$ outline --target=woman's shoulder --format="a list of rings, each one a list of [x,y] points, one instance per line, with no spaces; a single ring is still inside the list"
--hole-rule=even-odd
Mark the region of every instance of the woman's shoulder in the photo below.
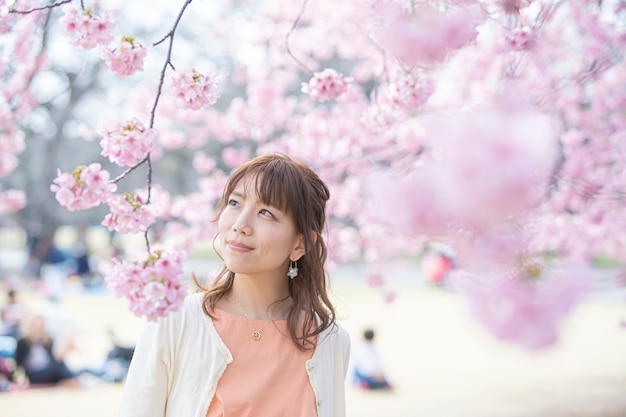
[[[203,316],[205,316],[202,310],[203,293],[199,292],[200,293],[193,293],[186,296],[181,305],[177,310],[171,312],[164,317],[160,318],[157,323],[163,326],[170,327],[179,327],[194,322],[201,321]]]
[[[197,319],[208,318],[208,316],[203,312],[204,292],[202,291],[198,291],[190,294],[186,296],[182,306],[180,310],[182,314],[186,320],[193,319]]]
[[[343,326],[336,322],[333,322],[329,327],[322,332],[321,336],[322,340],[327,340],[336,343],[340,344],[342,346],[350,346],[350,337],[348,332]]]
[[[343,345],[349,345],[350,343],[350,336],[348,331],[342,326],[336,323],[335,324],[337,331],[339,339],[340,338],[342,346]]]
[[[211,319],[202,309],[203,293],[194,293],[186,296],[181,306],[175,311],[173,311],[155,321],[147,322],[145,328],[148,333],[160,337],[166,338],[174,343],[179,343],[184,340],[213,337],[215,332]]]
[[[191,293],[186,296],[184,301],[183,304],[183,308],[186,309],[190,309],[194,310],[198,307],[201,307],[204,297],[204,292],[202,291],[196,291],[198,292]]]

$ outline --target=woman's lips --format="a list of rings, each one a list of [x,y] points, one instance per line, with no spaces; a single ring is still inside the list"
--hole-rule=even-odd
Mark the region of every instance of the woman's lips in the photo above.
[[[252,248],[242,243],[238,242],[229,241],[227,244],[230,249],[234,251],[243,252],[247,252],[251,250],[252,250]]]

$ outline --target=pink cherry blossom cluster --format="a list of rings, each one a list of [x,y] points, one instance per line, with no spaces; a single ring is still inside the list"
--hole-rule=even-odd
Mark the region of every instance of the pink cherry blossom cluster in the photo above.
[[[211,172],[215,169],[216,165],[216,159],[203,152],[199,152],[194,153],[193,163],[192,163],[195,170],[202,174],[207,174]]]
[[[432,145],[442,159],[432,167],[437,176],[443,205],[454,211],[454,217],[470,228],[499,223],[499,221],[529,210],[539,203],[549,184],[557,158],[556,138],[559,133],[556,122],[548,115],[533,111],[509,109],[504,103],[500,109],[475,109],[460,117],[444,118],[428,129],[429,137],[433,139]]]
[[[0,177],[4,176],[12,172],[16,169],[19,164],[19,160],[15,153],[9,152],[4,152],[0,151]]]
[[[435,90],[434,82],[423,72],[417,72],[413,73],[404,71],[398,68],[391,76],[392,78],[388,87],[388,94],[389,98],[395,105],[407,108],[416,108],[426,103]]]
[[[4,134],[0,135],[0,178],[15,170],[19,163],[17,156],[20,153],[25,149],[24,135],[20,132],[16,132],[12,134]],[[12,130],[9,125],[7,130]]]
[[[86,49],[91,49],[101,45],[106,46],[113,40],[113,36],[111,32],[113,25],[113,17],[111,13],[105,12],[100,16],[95,15],[92,9],[88,8],[83,11],[72,5],[64,6],[65,15],[59,20],[64,29],[66,35],[71,38],[73,44]]]
[[[519,51],[531,49],[535,42],[535,38],[536,34],[534,28],[529,25],[525,24],[521,24],[515,27],[511,33],[507,34],[506,39],[507,43],[511,49]]]
[[[58,170],[58,176],[54,179],[50,189],[55,193],[55,197],[60,204],[71,211],[82,210],[94,207],[108,200],[117,187],[109,182],[110,175],[108,171],[101,169],[100,163],[93,163],[87,166],[79,166],[70,173],[64,173]]]
[[[317,74],[301,88],[312,100],[302,100],[293,90],[293,81],[299,78],[298,65],[288,65],[284,49],[271,47],[284,40],[284,31],[256,30],[267,25],[252,14],[247,21],[254,31],[232,31],[237,40],[220,42],[211,50],[228,56],[235,72],[231,102],[196,113],[180,109],[199,109],[217,98],[217,76],[206,77],[192,70],[174,74],[171,94],[159,101],[162,84],[148,93],[155,101],[131,93],[141,110],[159,118],[159,139],[145,140],[138,124],[106,134],[101,145],[105,156],[128,169],[115,182],[144,162],[153,161],[172,149],[211,150],[211,155],[195,154],[194,165],[202,174],[196,193],[172,196],[148,179],[148,192],[102,197],[112,211],[103,223],[112,230],[146,233],[149,254],[159,246],[187,250],[200,239],[211,239],[215,232],[211,219],[228,170],[252,153],[284,152],[297,159],[311,162],[339,198],[328,202],[333,230],[328,249],[335,263],[363,259],[374,272],[365,275],[387,300],[394,298],[383,284],[392,269],[379,267],[387,259],[418,258],[431,239],[453,241],[455,265],[478,275],[475,291],[466,291],[472,303],[478,304],[478,317],[498,336],[534,349],[553,343],[557,323],[576,300],[576,290],[547,274],[538,276],[519,266],[531,255],[550,253],[572,260],[590,260],[601,254],[626,262],[626,243],[618,231],[625,229],[624,202],[625,121],[623,117],[626,65],[620,52],[625,49],[623,2],[500,0],[371,0],[372,8],[356,7],[349,1],[320,0],[303,17],[291,46],[308,68],[335,61],[350,69],[351,80],[330,69]],[[4,88],[0,97],[0,132],[7,135],[38,106],[37,95],[27,87],[50,61],[52,71],[64,71],[49,50],[40,50],[32,29],[43,24],[33,13],[27,24],[9,15],[6,26],[0,11],[1,41],[14,44],[0,65]],[[76,9],[61,19],[69,35],[83,47],[105,46],[108,38],[107,17]],[[130,39],[123,39],[120,45],[102,53],[112,71],[124,77],[141,70],[147,49]],[[89,192],[79,174],[55,179],[54,188],[65,203],[81,209]],[[290,25],[303,4],[279,0],[260,0],[264,7],[263,18]],[[423,273],[436,283],[453,271],[444,259],[423,258]],[[534,107],[525,113],[513,104],[496,100],[506,91]],[[166,290],[153,288],[139,291],[132,306],[138,311],[146,309],[141,299]],[[0,171],[14,169],[16,152],[0,153]],[[159,83],[174,65],[170,58],[185,59],[187,54],[168,54]],[[232,10],[216,10],[216,21],[231,21]],[[138,275],[150,262],[141,260],[126,277]],[[173,39],[175,27],[154,47]],[[372,193],[366,201],[361,194],[364,182]],[[378,175],[378,167],[392,167],[393,171]],[[178,61],[177,68],[190,68],[192,63]],[[157,217],[164,227],[150,226]],[[359,207],[372,207],[375,213],[367,213]],[[323,103],[338,97],[331,107]],[[496,102],[489,108],[475,105]],[[99,20],[102,27],[88,28]],[[247,51],[263,51],[255,57]]]
[[[144,60],[149,50],[131,36],[123,36],[117,48],[113,49],[103,48],[102,55],[111,70],[120,77],[127,77],[137,72],[143,71]]]
[[[381,298],[385,303],[391,303],[396,300],[397,296],[397,292],[387,287],[384,277],[382,274],[375,272],[371,272],[366,278],[367,284],[378,291]]]
[[[146,205],[141,197],[135,193],[124,193],[123,195],[115,194],[109,196],[107,203],[109,207],[110,213],[106,215],[102,223],[105,226],[111,231],[116,231],[120,233],[126,233],[145,232],[156,220],[155,216],[150,205]]]
[[[445,234],[457,227],[470,230],[481,229],[527,211],[540,201],[549,183],[557,152],[554,139],[558,133],[551,118],[542,114],[524,111],[514,111],[503,106],[499,109],[476,108],[456,115],[430,119],[425,128],[428,136],[429,154],[408,176],[388,179],[384,175],[368,183],[371,193],[377,199],[377,204],[371,206],[380,216],[390,212],[395,212],[392,222],[397,224],[410,235],[428,234],[434,236]],[[402,209],[396,205],[397,201],[404,201]]]
[[[185,252],[176,252],[154,251],[146,259],[129,263],[122,263],[115,259],[111,270],[104,279],[117,297],[124,296],[129,300],[129,309],[137,316],[144,316],[150,321],[155,321],[159,318],[167,316],[170,312],[178,310],[187,294],[187,282],[180,280],[183,272],[182,264],[186,256]]]
[[[172,80],[171,88],[176,100],[176,104],[181,108],[186,109],[198,110],[207,105],[215,104],[219,96],[219,85],[220,77],[214,74],[204,75],[194,69],[185,71],[177,71],[172,75],[171,82]]]
[[[410,174],[406,176],[393,174],[388,172],[375,172],[366,182],[366,199],[371,202],[369,209],[372,218],[379,218],[393,210],[394,214],[393,218],[387,218],[387,226],[407,236],[414,235],[441,236],[446,234],[453,218],[448,207],[444,205],[438,192],[438,186],[432,179],[438,178],[431,171],[431,166],[417,168]],[[401,206],[396,205],[398,201],[404,201]]]
[[[481,279],[462,273],[454,277],[455,286],[468,297],[469,306],[477,319],[481,322],[497,337],[504,341],[515,343],[529,350],[538,350],[554,345],[558,339],[560,327],[565,318],[588,290],[583,276],[576,272],[560,270],[545,274],[539,269],[525,274],[517,270],[498,276],[485,277]]]
[[[465,269],[477,274],[488,274],[495,270],[514,269],[527,254],[529,250],[529,243],[535,235],[530,229],[521,226],[520,221],[505,221],[479,229],[459,231],[454,242],[455,260]]]
[[[374,6],[376,17],[372,30],[372,36],[375,42],[383,49],[410,66],[417,65],[431,66],[444,60],[449,53],[465,46],[474,40],[477,35],[477,26],[487,18],[483,9],[477,4],[454,8],[444,11],[427,4],[421,4],[409,12],[398,2],[392,0],[378,1]]]
[[[26,195],[24,191],[20,190],[12,189],[5,190],[3,191],[0,187],[0,215],[3,215],[15,212],[25,207],[26,205]]]
[[[133,166],[145,158],[152,148],[154,140],[157,134],[156,130],[151,128],[146,128],[136,117],[123,124],[119,130],[105,133],[104,138],[99,142],[102,149],[101,156],[108,156],[110,161],[121,166]]]
[[[234,169],[242,164],[247,160],[250,159],[251,153],[249,147],[242,147],[238,148],[232,147],[225,147],[222,152],[222,158],[225,164]]]
[[[350,78],[344,78],[342,74],[331,68],[327,68],[322,71],[315,73],[308,83],[303,83],[302,87],[302,91],[310,96],[313,100],[322,102],[334,99],[346,92],[348,85],[351,80]]]

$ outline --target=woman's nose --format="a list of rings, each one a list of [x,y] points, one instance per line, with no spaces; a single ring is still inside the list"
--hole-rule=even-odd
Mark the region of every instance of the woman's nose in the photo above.
[[[252,229],[245,213],[241,213],[235,220],[235,221],[232,226],[232,230],[238,233],[245,234],[243,235],[248,235],[250,234]]]

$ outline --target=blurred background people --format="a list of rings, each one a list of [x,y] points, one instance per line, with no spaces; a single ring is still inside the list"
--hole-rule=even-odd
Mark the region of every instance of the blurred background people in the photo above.
[[[14,358],[16,350],[17,341],[21,336],[20,326],[27,313],[26,308],[18,301],[17,291],[10,289],[7,292],[7,298],[5,303],[0,310],[0,392],[10,390],[14,383],[14,377],[16,366]]]
[[[363,333],[363,339],[354,345],[351,357],[352,365],[352,371],[355,383],[359,388],[366,389],[390,389],[392,388],[386,378],[381,359],[374,343],[375,333],[373,329],[366,329]]]
[[[15,367],[15,363],[12,357],[15,347],[15,340],[6,336],[0,336],[0,392],[9,391],[15,386],[14,379]],[[11,357],[7,356],[7,352],[11,352]]]
[[[81,222],[76,225],[76,237],[73,250],[74,266],[72,274],[78,276],[85,287],[91,287],[100,284],[100,279],[94,272],[91,266],[91,254],[89,245],[87,240],[88,224],[84,222]]]
[[[15,354],[15,362],[18,368],[23,371],[29,384],[60,384],[72,386],[77,386],[76,375],[69,369],[65,362],[65,356],[67,352],[67,345],[55,346],[55,341],[48,332],[44,316],[40,314],[35,314],[24,319],[22,337],[18,338]]]
[[[22,320],[26,314],[26,309],[19,301],[17,291],[13,289],[9,289],[7,292],[7,299],[0,312],[1,321],[0,328],[0,336],[9,336],[16,339],[20,338],[20,325]]]
[[[426,281],[429,283],[439,287],[444,287],[446,284],[446,279],[451,271],[455,268],[454,256],[451,251],[444,248],[435,248],[427,252],[423,257],[421,261],[421,271]]]

